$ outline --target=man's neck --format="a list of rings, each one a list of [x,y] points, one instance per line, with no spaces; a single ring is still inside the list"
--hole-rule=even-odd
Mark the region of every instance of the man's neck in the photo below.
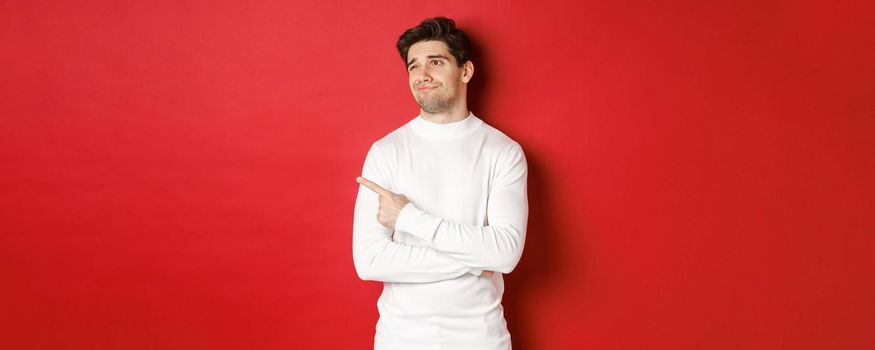
[[[451,108],[446,111],[437,113],[431,113],[421,110],[420,114],[422,118],[430,122],[438,124],[448,124],[464,120],[469,114],[466,104],[463,103],[456,107]]]

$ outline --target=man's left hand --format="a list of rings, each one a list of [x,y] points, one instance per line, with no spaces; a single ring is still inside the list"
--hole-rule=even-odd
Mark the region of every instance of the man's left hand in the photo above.
[[[384,226],[393,230],[394,232],[396,222],[401,210],[409,201],[403,194],[397,194],[385,189],[373,182],[362,177],[357,177],[356,182],[365,186],[379,195],[379,209],[377,217],[378,221]]]

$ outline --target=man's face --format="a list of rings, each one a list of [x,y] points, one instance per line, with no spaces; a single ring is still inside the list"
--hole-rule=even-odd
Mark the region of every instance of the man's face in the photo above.
[[[430,113],[443,113],[462,100],[466,91],[465,85],[470,79],[470,74],[467,74],[466,69],[470,62],[466,63],[463,67],[459,67],[455,59],[450,53],[446,44],[441,41],[421,41],[411,46],[408,51],[407,66],[409,77],[409,85],[415,99],[423,111]]]

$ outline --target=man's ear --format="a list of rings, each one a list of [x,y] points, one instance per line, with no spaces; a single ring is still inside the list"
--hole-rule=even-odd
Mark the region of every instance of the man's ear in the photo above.
[[[462,70],[462,82],[466,84],[470,81],[473,76],[474,72],[474,68],[473,63],[469,60],[463,65]]]

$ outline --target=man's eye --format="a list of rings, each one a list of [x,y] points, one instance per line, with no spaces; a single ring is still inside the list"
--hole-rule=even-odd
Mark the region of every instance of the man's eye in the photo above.
[[[439,65],[441,62],[437,60],[435,60],[431,62],[433,66],[434,65],[436,66]]]
[[[408,71],[411,71],[417,67],[415,66],[410,66],[408,69]]]

